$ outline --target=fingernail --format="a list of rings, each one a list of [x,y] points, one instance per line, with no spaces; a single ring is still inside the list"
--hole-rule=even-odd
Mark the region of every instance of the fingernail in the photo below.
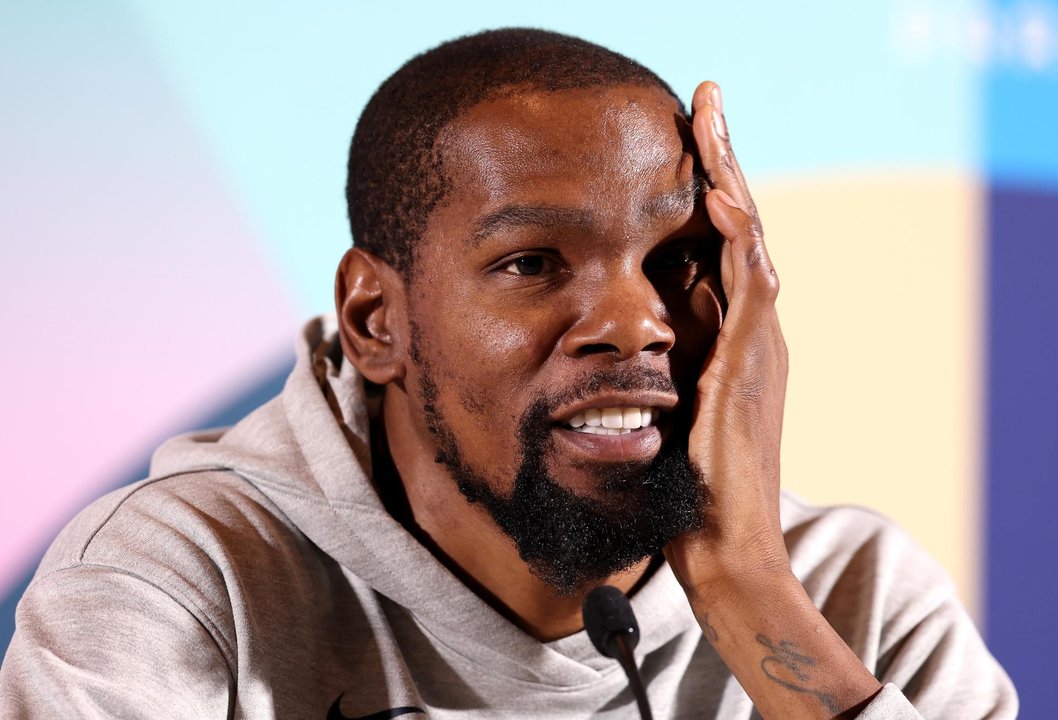
[[[724,191],[718,188],[710,191],[710,194],[715,194],[718,200],[731,207],[738,209],[739,207],[732,197]]]
[[[723,104],[721,92],[719,86],[713,85],[709,92],[710,103],[717,108],[721,113],[723,110]]]
[[[718,108],[714,108],[713,113],[713,124],[714,130],[719,137],[725,140],[729,139],[726,121],[723,114]]]

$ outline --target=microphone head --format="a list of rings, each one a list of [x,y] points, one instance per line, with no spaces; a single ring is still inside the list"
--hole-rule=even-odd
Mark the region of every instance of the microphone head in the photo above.
[[[618,658],[619,650],[616,641],[618,637],[624,637],[630,650],[637,644],[639,637],[639,628],[630,604],[626,596],[618,588],[608,585],[595,587],[585,598],[582,609],[585,628],[593,644],[600,653],[607,657]]]

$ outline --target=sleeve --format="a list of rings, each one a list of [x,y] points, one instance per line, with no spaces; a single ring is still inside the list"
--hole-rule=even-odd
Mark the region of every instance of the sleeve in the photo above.
[[[108,567],[80,565],[46,574],[32,584],[17,608],[15,633],[0,671],[0,701],[5,717],[14,720],[50,720],[57,717],[100,718],[130,718],[219,719],[231,717],[234,704],[233,676],[229,664],[209,629],[173,597],[141,577]]]
[[[894,684],[887,683],[866,708],[857,716],[857,720],[924,720],[922,716]]]

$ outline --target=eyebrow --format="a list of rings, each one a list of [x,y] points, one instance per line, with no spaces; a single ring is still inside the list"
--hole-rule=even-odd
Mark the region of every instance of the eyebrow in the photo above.
[[[652,217],[681,218],[694,208],[701,201],[702,179],[696,174],[689,183],[683,186],[661,194],[647,200],[640,207],[641,212]]]
[[[585,209],[547,205],[508,205],[487,214],[476,222],[471,238],[473,246],[477,246],[485,239],[499,232],[524,227],[537,227],[552,229],[574,226],[590,227],[594,222],[591,213]],[[649,199],[640,206],[640,212],[653,217],[680,218],[690,212],[701,199],[701,178],[696,175],[688,184]]]
[[[574,225],[589,226],[593,223],[590,212],[582,209],[543,205],[537,206],[509,205],[487,214],[476,223],[472,237],[475,246],[487,237],[500,231],[529,226],[552,229]]]

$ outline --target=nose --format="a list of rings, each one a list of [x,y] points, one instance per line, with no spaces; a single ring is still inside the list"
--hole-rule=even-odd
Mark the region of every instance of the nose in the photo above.
[[[611,275],[583,290],[585,299],[582,311],[578,319],[562,338],[562,351],[570,357],[581,357],[592,354],[613,354],[616,360],[627,360],[642,352],[660,355],[671,350],[675,342],[675,334],[670,324],[669,314],[653,284],[642,272],[629,271],[619,274]]]

